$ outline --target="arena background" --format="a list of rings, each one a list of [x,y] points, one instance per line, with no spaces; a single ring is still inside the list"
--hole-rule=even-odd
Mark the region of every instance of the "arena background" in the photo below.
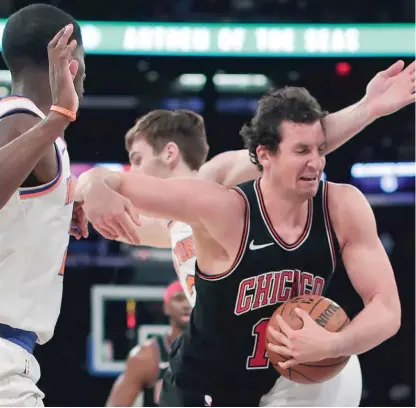
[[[331,113],[360,99],[364,94],[366,84],[376,72],[386,68],[399,57],[409,64],[414,57],[415,45],[414,3],[408,0],[379,0],[375,3],[359,1],[286,0],[121,0],[117,2],[90,0],[56,0],[48,2],[68,11],[81,21],[87,54],[86,96],[81,106],[79,118],[69,129],[66,136],[76,175],[99,163],[123,171],[127,162],[123,136],[138,116],[156,108],[188,108],[200,112],[205,118],[212,156],[226,150],[243,148],[238,131],[252,113],[257,99],[270,86],[294,85],[307,87]],[[62,310],[53,340],[35,352],[42,369],[41,388],[46,394],[45,404],[51,406],[102,406],[130,348],[149,334],[164,329],[165,321],[161,312],[160,292],[165,284],[175,279],[169,252],[140,247],[135,248],[104,240],[91,229],[91,239],[71,242],[67,262]],[[355,183],[368,196],[376,214],[380,235],[395,269],[403,310],[402,328],[397,335],[376,349],[360,357],[363,369],[365,390],[362,402],[363,406],[414,406],[415,317],[414,212],[414,106],[365,128],[361,135],[328,157],[326,175],[329,180]],[[330,294],[352,317],[362,307],[345,274],[339,274]],[[0,17],[6,18],[12,12],[32,2],[13,0],[0,0]],[[0,73],[0,92],[3,97],[10,91],[10,79],[7,70]],[[5,20],[0,20],[1,33]]]

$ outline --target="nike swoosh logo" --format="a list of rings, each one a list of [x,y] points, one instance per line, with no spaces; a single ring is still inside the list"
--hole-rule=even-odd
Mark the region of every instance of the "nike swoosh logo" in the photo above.
[[[254,240],[252,240],[249,245],[249,249],[252,250],[257,250],[270,246],[274,245],[274,243],[269,243],[265,244],[257,245],[254,244]]]
[[[168,368],[169,366],[169,362],[160,362],[159,365],[159,369],[163,370],[164,369]]]

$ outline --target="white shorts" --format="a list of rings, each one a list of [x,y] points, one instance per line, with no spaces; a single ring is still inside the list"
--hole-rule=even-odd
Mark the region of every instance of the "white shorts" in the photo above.
[[[0,338],[0,407],[43,407],[43,401],[44,395],[36,385],[40,377],[40,368],[38,363],[34,356],[21,347],[7,340]]]
[[[357,356],[351,356],[350,360],[342,371],[335,377],[323,383],[311,384],[301,384],[293,382],[281,376],[271,390],[261,398],[260,407],[299,407],[303,406],[314,407],[358,407],[361,399],[362,389],[362,375],[359,361]]]

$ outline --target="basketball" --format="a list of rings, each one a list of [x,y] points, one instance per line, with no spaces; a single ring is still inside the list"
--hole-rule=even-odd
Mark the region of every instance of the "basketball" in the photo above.
[[[292,329],[297,330],[302,328],[303,324],[302,319],[298,317],[294,311],[296,307],[302,309],[309,313],[313,320],[322,327],[331,332],[335,332],[339,331],[347,325],[350,321],[344,310],[338,305],[330,299],[317,295],[303,295],[289,300],[279,306],[270,320],[266,332],[266,336],[270,325],[278,331],[279,327],[276,317],[279,313]],[[288,369],[282,369],[277,363],[287,361],[287,357],[274,352],[267,347],[267,351],[270,361],[276,370],[283,376],[297,383],[310,384],[323,382],[332,378],[338,374],[345,366],[349,360],[349,356],[343,356],[336,358],[331,358],[311,363],[300,363]],[[266,337],[266,344],[270,343]]]

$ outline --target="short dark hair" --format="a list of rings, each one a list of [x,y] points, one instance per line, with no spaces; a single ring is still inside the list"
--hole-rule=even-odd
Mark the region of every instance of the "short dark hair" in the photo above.
[[[149,143],[157,154],[161,152],[168,142],[172,142],[176,143],[186,164],[193,170],[199,170],[206,160],[209,148],[207,141],[204,121],[202,117],[193,111],[185,110],[154,110],[138,119],[135,124],[127,133],[125,137],[125,142],[126,150],[129,152],[134,141],[142,138]]]
[[[48,67],[48,59],[47,48],[48,44],[58,32],[65,26],[72,23],[75,27],[71,39],[77,40],[78,46],[82,45],[81,31],[80,27],[73,17],[56,7],[45,4],[33,4],[23,8],[11,15],[8,19],[4,29],[2,41],[2,53],[6,64],[12,74],[17,74],[27,65],[35,65],[43,67]]]
[[[283,121],[287,121],[295,123],[313,123],[324,118],[328,114],[321,107],[317,101],[305,88],[299,87],[286,87],[279,89],[273,89],[259,100],[257,110],[250,123],[244,125],[240,132],[250,156],[251,160],[261,172],[263,168],[259,162],[256,151],[257,146],[263,146],[273,152],[278,150],[281,139],[280,125]]]

